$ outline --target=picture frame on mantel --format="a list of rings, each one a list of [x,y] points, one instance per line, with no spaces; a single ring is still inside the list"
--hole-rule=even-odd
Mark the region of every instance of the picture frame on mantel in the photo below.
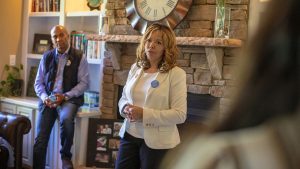
[[[86,157],[86,166],[89,167],[110,168],[114,168],[117,155],[120,144],[120,141],[119,132],[123,122],[123,120],[112,119],[108,119],[91,118],[89,119],[88,136],[88,141]]]
[[[51,35],[49,34],[36,34],[34,35],[33,52],[35,54],[42,54],[48,50],[53,48],[53,45],[51,39]]]

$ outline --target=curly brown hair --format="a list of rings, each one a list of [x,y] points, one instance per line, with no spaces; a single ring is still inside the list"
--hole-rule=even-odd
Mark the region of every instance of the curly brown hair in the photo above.
[[[161,61],[158,63],[159,72],[164,73],[168,72],[170,70],[174,67],[176,66],[176,61],[179,54],[179,50],[177,47],[176,41],[176,37],[174,31],[169,27],[165,25],[163,25],[159,23],[154,23],[147,28],[141,40],[136,52],[137,57],[136,62],[138,67],[142,67],[145,70],[149,69],[151,65],[150,66],[150,61],[147,59],[145,51],[145,44],[148,38],[151,36],[152,32],[157,31],[161,31],[162,33],[163,44],[165,48],[164,54]]]

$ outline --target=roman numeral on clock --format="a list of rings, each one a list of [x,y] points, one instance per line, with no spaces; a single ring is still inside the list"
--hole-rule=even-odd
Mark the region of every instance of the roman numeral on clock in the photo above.
[[[162,10],[164,14],[164,16],[166,16],[166,12],[164,7],[163,6]]]
[[[171,8],[175,6],[175,2],[172,0],[168,0],[167,5],[168,6]]]
[[[153,17],[157,17],[157,9],[154,9],[153,16]]]
[[[152,9],[149,7],[148,6],[145,12],[146,15],[149,15]]]
[[[143,10],[147,5],[148,5],[146,0],[142,0],[144,1],[141,1],[140,6]]]

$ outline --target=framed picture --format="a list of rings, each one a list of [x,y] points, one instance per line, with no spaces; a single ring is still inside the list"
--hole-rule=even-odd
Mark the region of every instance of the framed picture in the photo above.
[[[94,118],[90,118],[89,121],[88,136],[88,140],[86,158],[86,166],[89,167],[110,168],[114,168],[115,162],[120,144],[120,141],[119,132],[123,122],[123,120],[103,119]]]
[[[42,54],[46,51],[53,48],[53,45],[51,39],[51,35],[49,34],[35,34],[34,36],[33,53],[38,54]]]

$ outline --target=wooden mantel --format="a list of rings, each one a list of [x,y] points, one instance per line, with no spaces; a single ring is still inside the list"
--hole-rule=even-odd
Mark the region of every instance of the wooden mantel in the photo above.
[[[196,46],[215,47],[229,47],[227,48],[241,47],[242,45],[242,41],[238,39],[230,39],[220,38],[200,37],[176,37],[177,45],[188,46]],[[136,35],[100,35],[90,34],[86,36],[88,40],[93,40],[109,42],[118,43],[139,43],[142,36]]]
[[[214,79],[222,79],[224,50],[223,48],[238,48],[242,47],[242,40],[236,39],[217,38],[203,37],[176,37],[177,45],[180,46],[192,46],[190,47],[200,46],[205,48],[208,64],[212,75]],[[105,42],[105,49],[111,53],[112,59],[113,68],[116,70],[120,70],[120,66],[118,60],[120,60],[121,55],[120,49],[121,51],[119,44],[132,43],[136,43],[136,44],[140,43],[142,36],[136,35],[100,35],[90,34],[86,36],[88,40],[103,41]]]

